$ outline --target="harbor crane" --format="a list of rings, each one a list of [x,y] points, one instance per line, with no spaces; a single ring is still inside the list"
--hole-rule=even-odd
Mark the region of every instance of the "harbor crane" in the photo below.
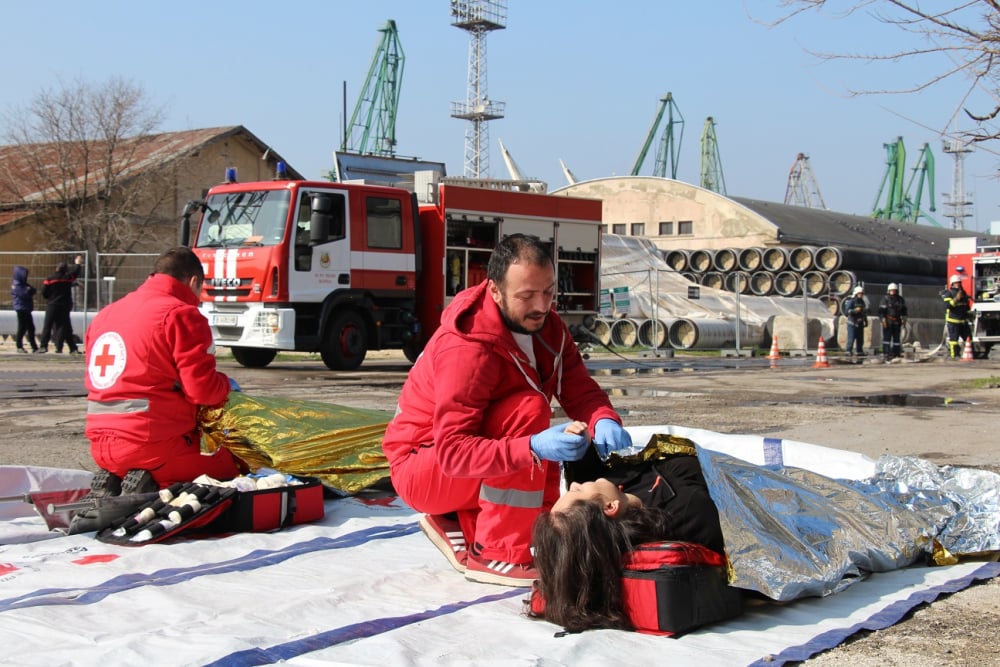
[[[666,177],[668,161],[670,169],[670,178],[677,180],[678,160],[683,133],[683,127],[684,121],[669,91],[665,96],[661,98],[657,113],[631,171],[631,176],[638,176],[665,114],[667,115],[667,121],[655,152],[653,175],[659,177]]]
[[[349,122],[345,125],[341,146],[342,151],[387,157],[395,157],[396,143],[395,127],[405,59],[395,22],[390,19],[379,31],[382,36],[370,63],[366,79]]]
[[[827,210],[826,206],[811,168],[808,155],[799,152],[789,174],[784,203],[790,205]]]
[[[701,140],[701,178],[700,183],[701,187],[726,196],[726,189],[715,128],[714,118],[710,116],[706,118]]]
[[[916,223],[923,219],[935,226],[941,225],[921,207],[925,180],[928,186],[930,212],[935,212],[934,185],[934,158],[929,146],[926,142],[920,151],[918,160],[909,179],[904,188],[906,153],[903,139],[900,135],[894,143],[883,144],[887,152],[887,168],[878,191],[873,209],[872,217],[877,219],[894,220]],[[910,196],[915,180],[917,184],[915,194]],[[880,207],[879,203],[882,197],[885,191],[884,205]]]

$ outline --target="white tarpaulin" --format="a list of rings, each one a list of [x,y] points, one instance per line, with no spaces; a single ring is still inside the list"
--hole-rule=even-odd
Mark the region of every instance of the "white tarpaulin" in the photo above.
[[[20,665],[82,664],[256,665],[277,663],[374,665],[423,664],[573,665],[670,661],[674,665],[744,665],[767,659],[771,665],[801,659],[838,643],[858,629],[889,626],[917,604],[999,574],[1000,563],[972,563],[943,567],[914,567],[874,575],[838,594],[777,605],[752,606],[739,618],[674,639],[614,631],[556,636],[561,628],[520,615],[526,590],[471,583],[451,568],[417,526],[418,515],[395,498],[328,500],[324,521],[269,534],[244,533],[128,548],[100,543],[87,534],[0,546],[0,634],[6,661]],[[855,453],[753,436],[730,436],[673,427],[630,428],[635,439],[668,429],[696,440],[699,445],[763,464],[780,456],[784,464],[823,469],[846,478],[867,477],[873,462]],[[13,535],[46,530],[40,519],[20,518],[0,522],[0,543]]]

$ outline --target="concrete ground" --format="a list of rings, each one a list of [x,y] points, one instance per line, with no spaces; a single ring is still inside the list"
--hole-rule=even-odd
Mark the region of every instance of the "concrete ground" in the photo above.
[[[673,424],[722,432],[768,435],[860,452],[875,458],[884,453],[923,457],[937,464],[974,467],[1000,472],[996,443],[1000,402],[1000,362],[980,360],[968,362],[948,361],[938,357],[884,364],[871,357],[859,364],[847,363],[837,352],[829,355],[829,367],[815,368],[813,358],[782,358],[773,364],[765,359],[720,359],[714,355],[680,355],[668,358],[630,356],[627,362],[609,354],[592,352],[588,361],[599,384],[607,391],[628,424]],[[17,355],[9,341],[0,346],[0,463],[94,469],[83,432],[86,401],[82,385],[84,359],[65,355]],[[808,661],[817,665],[883,665],[1000,664],[994,629],[1000,625],[1000,582],[994,580],[968,588],[915,611],[887,630],[859,633],[840,646]],[[400,353],[374,353],[357,372],[331,372],[313,355],[282,354],[268,369],[244,369],[220,350],[219,368],[239,381],[245,392],[304,398],[349,406],[392,410],[409,366]]]

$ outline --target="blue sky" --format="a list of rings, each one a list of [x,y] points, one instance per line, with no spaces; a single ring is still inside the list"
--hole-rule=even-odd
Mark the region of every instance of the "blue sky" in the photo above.
[[[760,23],[779,15],[779,0],[746,0],[581,2],[566,0],[508,0],[506,28],[487,37],[489,97],[506,104],[506,118],[489,123],[491,176],[508,176],[496,141],[502,140],[525,175],[546,180],[552,189],[566,185],[559,158],[581,179],[629,174],[663,95],[671,91],[684,122],[678,179],[698,183],[701,136],[706,117],[713,116],[728,194],[781,202],[796,154],[806,153],[828,208],[863,215],[871,213],[886,167],[886,145],[903,136],[911,169],[925,141],[936,156],[936,219],[945,226],[943,193],[952,191],[954,160],[941,149],[942,132],[955,129],[955,113],[963,104],[984,113],[995,101],[979,90],[963,101],[969,82],[959,77],[919,94],[849,96],[848,90],[905,90],[950,65],[944,56],[879,64],[851,61],[822,62],[805,50],[861,54],[907,48],[916,38],[863,14],[838,20],[833,14],[807,14],[772,29]],[[466,123],[449,117],[451,101],[465,101],[469,36],[451,24],[447,0],[309,0],[286,3],[229,0],[156,2],[96,0],[89,2],[4,3],[5,38],[0,49],[7,66],[2,77],[3,109],[24,106],[42,89],[78,79],[99,83],[118,75],[140,84],[154,103],[166,109],[163,131],[242,124],[278,151],[298,170],[316,179],[329,171],[343,120],[343,84],[346,80],[348,114],[353,108],[386,19],[395,19],[406,58],[397,130],[398,154],[445,162],[450,175],[462,175]],[[1000,217],[1000,147],[977,150],[965,159],[965,188],[976,204],[965,228],[983,230]],[[652,173],[652,148],[641,173]]]

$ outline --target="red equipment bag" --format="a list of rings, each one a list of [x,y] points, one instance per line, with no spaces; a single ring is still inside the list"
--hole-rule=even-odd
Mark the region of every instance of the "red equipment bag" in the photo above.
[[[267,489],[238,493],[230,507],[210,527],[221,532],[267,532],[280,530],[290,525],[311,522],[323,519],[325,510],[323,488],[319,479],[306,477],[296,478],[303,483]]]
[[[729,586],[725,556],[699,544],[669,541],[642,544],[624,557],[623,602],[625,610],[636,631],[649,634],[676,636],[708,624],[736,617],[743,612],[742,595],[739,589]]]
[[[233,488],[189,483],[176,484],[160,493],[158,497],[136,508],[135,513],[98,532],[96,537],[99,541],[124,546],[138,546],[159,542],[197,530],[207,534],[278,531],[287,526],[322,519],[324,515],[323,487],[317,478],[298,478],[301,483],[261,490],[240,492]]]

